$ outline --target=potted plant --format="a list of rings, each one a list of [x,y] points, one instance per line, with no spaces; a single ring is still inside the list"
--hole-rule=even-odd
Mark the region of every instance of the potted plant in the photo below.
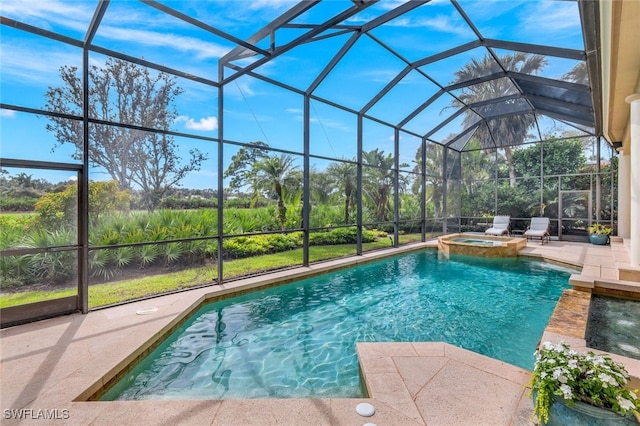
[[[571,349],[565,341],[555,345],[546,341],[535,354],[536,358],[534,370],[530,383],[530,396],[534,396],[534,412],[540,423],[545,425],[606,424],[637,425],[636,416],[640,419],[640,400],[637,395],[638,390],[634,391],[627,388],[629,376],[624,366],[605,355],[596,354],[592,352],[582,353]]]
[[[589,236],[589,240],[592,244],[601,245],[606,245],[609,241],[609,237],[613,230],[609,227],[600,223],[596,223],[588,227]]]

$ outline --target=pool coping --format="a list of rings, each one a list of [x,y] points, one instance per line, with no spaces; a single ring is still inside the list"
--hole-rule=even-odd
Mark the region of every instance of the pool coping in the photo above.
[[[225,400],[78,402],[77,398],[90,387],[100,384],[100,378],[122,366],[129,357],[153,337],[177,322],[181,314],[208,297],[212,288],[202,288],[95,311],[85,315],[71,315],[5,329],[1,331],[2,384],[2,410],[57,410],[66,424],[302,424],[352,425],[370,422],[382,424],[466,424],[470,422],[500,424],[533,424],[531,400],[527,395],[525,383],[531,373],[526,370],[443,343],[358,343],[357,348],[362,369],[370,394],[369,398],[343,399]],[[584,244],[568,251],[564,245],[545,244],[541,249],[533,242],[520,254],[574,266],[584,261]],[[401,249],[367,253],[360,258],[334,261],[337,268],[435,246],[432,242],[406,246]],[[361,417],[354,411],[358,402],[369,402],[377,408],[372,418]],[[43,424],[41,417],[18,420],[4,417],[3,424]],[[233,289],[256,287],[257,283],[225,283],[219,290],[229,292]],[[292,279],[292,270],[248,280],[268,281],[283,277]],[[328,262],[304,269],[319,274],[332,266]],[[568,337],[545,331],[543,339]],[[145,315],[136,314],[150,307],[158,308],[156,312]]]

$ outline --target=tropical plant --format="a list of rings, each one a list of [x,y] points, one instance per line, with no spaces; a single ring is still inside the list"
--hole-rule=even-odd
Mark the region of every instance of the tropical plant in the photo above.
[[[363,181],[362,185],[367,207],[372,211],[372,220],[381,222],[391,220],[392,204],[391,204],[395,179],[394,162],[393,154],[391,153],[385,155],[384,151],[376,149],[363,153],[363,163],[367,165],[363,172]],[[408,164],[401,164],[400,167],[408,167]],[[398,183],[404,185],[404,180]]]
[[[506,99],[501,102],[495,102],[496,98],[502,97],[506,98],[514,93],[513,84],[506,78],[496,78],[479,84],[470,84],[463,87],[457,98],[467,105],[476,105],[464,111],[463,127],[468,128],[477,124],[479,114],[489,121],[488,125],[480,125],[472,137],[477,140],[484,149],[499,147],[503,147],[508,166],[510,184],[515,187],[516,173],[512,161],[512,146],[524,143],[528,131],[535,121],[533,114],[520,114],[502,118],[491,119],[505,109],[505,104],[516,106],[518,99]],[[473,59],[456,72],[452,84],[466,83],[502,71],[491,55],[487,54],[481,59]],[[499,58],[504,67],[510,71],[526,74],[535,74],[543,69],[547,63],[545,56],[516,52],[511,55],[504,55]],[[460,108],[459,100],[455,100],[449,108]]]
[[[530,396],[535,394],[534,413],[542,423],[547,423],[549,419],[549,409],[558,399],[562,399],[571,407],[578,401],[596,406],[609,409],[624,416],[628,411],[640,411],[640,401],[635,392],[626,388],[629,376],[623,364],[613,361],[608,355],[598,355],[593,352],[584,353],[573,350],[564,341],[556,345],[549,342],[544,342],[539,350],[534,353],[536,359],[533,373],[530,382]]]
[[[288,154],[269,154],[268,145],[259,141],[248,144],[239,150],[232,158],[231,163],[224,173],[225,178],[231,177],[229,184],[229,189],[237,191],[247,184],[253,190],[253,199],[257,200],[263,193],[276,200],[277,208],[277,217],[281,224],[285,223],[286,219],[285,192],[294,193],[300,188],[302,181],[302,176],[297,165],[295,165],[295,158]]]
[[[591,234],[602,235],[610,235],[613,231],[613,229],[605,225],[599,223],[595,223],[587,228],[589,233]]]
[[[344,161],[346,162],[333,162],[327,169],[327,174],[332,178],[334,186],[340,189],[342,193],[344,206],[344,224],[349,224],[351,220],[350,215],[351,211],[355,210],[356,200],[355,198],[357,186],[357,169],[356,164]]]
[[[442,217],[443,194],[444,194],[443,185],[444,181],[442,177],[443,169],[442,170],[444,152],[444,148],[440,145],[432,143],[425,143],[425,158],[426,156],[425,169],[426,173],[425,180],[425,200],[427,204],[427,211],[430,211],[430,207],[433,207],[433,217]],[[415,157],[414,173],[421,174],[422,160],[422,155],[423,145],[417,151]],[[418,194],[419,188],[414,187],[413,192]]]
[[[261,190],[267,191],[271,191],[276,199],[277,205],[277,216],[281,223],[284,223],[286,219],[286,210],[283,193],[286,186],[299,186],[301,180],[299,174],[295,173],[298,168],[294,163],[295,159],[291,155],[285,154],[268,156],[252,164],[252,174],[251,178],[255,187]]]

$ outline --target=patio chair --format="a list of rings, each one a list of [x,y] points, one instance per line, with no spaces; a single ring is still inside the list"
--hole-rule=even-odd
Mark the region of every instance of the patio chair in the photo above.
[[[527,230],[523,234],[527,239],[532,238],[541,238],[541,244],[544,244],[545,238],[550,242],[550,234],[549,229],[550,225],[550,221],[548,217],[535,217],[531,219],[531,223]]]
[[[509,234],[510,216],[494,216],[492,227],[486,230],[485,234],[498,236],[502,235]]]

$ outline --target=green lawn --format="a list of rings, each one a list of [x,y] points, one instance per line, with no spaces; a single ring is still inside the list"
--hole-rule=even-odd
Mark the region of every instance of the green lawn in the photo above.
[[[210,266],[203,266],[175,272],[125,280],[90,286],[89,291],[89,304],[90,308],[108,305],[151,295],[158,294],[208,283],[217,278],[217,268]],[[302,264],[302,248],[279,253],[225,261],[223,269],[225,278],[233,278]],[[69,296],[76,294],[75,289],[61,289],[54,291],[29,291],[2,295],[0,302],[0,308],[19,305]],[[312,246],[310,252],[310,261],[315,262],[355,254],[355,244],[346,245]],[[375,242],[363,244],[363,250],[369,250],[390,247],[390,242],[384,239]]]

